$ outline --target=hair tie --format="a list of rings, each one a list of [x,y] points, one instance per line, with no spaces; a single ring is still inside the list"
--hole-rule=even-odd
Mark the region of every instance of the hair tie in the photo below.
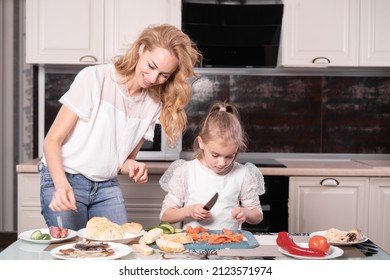
[[[227,112],[227,111],[226,107],[220,107],[219,111],[222,111]]]

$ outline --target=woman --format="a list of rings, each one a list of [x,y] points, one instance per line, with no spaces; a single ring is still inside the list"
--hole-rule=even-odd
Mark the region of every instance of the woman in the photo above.
[[[76,230],[84,227],[89,219],[95,216],[103,216],[118,224],[128,222],[121,189],[116,177],[118,172],[127,174],[137,183],[147,183],[148,175],[145,164],[135,160],[137,154],[145,140],[153,141],[155,124],[159,120],[171,143],[175,143],[186,126],[186,115],[184,109],[191,97],[191,87],[188,80],[194,75],[194,65],[198,62],[200,55],[191,39],[176,27],[169,25],[147,27],[125,55],[117,59],[114,63],[87,67],[77,75],[69,90],[60,99],[62,105],[56,118],[46,136],[44,143],[44,153],[39,167],[41,176],[41,201],[42,213],[48,226],[57,225],[57,216],[61,216],[65,228]]]

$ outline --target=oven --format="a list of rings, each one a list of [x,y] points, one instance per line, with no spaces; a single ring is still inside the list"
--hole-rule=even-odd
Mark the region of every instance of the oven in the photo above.
[[[265,193],[259,197],[263,212],[263,221],[254,225],[246,223],[242,224],[242,229],[252,232],[258,232],[263,233],[284,231],[288,231],[288,210],[289,188],[289,176],[270,176],[264,175],[265,187]],[[254,163],[258,167],[262,167],[285,168],[285,166],[276,160],[270,159],[264,160],[251,160],[250,162]]]

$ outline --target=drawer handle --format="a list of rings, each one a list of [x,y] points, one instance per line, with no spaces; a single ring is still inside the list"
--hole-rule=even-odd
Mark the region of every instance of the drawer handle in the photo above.
[[[320,183],[322,186],[331,187],[335,187],[339,185],[339,183],[336,179],[332,178],[327,178],[323,179]]]
[[[318,58],[314,58],[312,61],[313,64],[330,64],[330,60],[328,58],[324,57],[316,57]]]
[[[87,55],[86,56],[82,56],[79,60],[81,62],[97,62],[97,58],[93,56]]]

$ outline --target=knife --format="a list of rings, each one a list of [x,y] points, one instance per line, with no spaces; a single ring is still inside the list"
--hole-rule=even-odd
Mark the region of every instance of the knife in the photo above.
[[[217,191],[212,198],[204,205],[203,209],[208,210],[206,211],[210,211],[212,207],[213,207],[217,200],[219,195]]]
[[[61,216],[57,216],[57,220],[58,226],[59,228],[63,228],[63,225]]]

